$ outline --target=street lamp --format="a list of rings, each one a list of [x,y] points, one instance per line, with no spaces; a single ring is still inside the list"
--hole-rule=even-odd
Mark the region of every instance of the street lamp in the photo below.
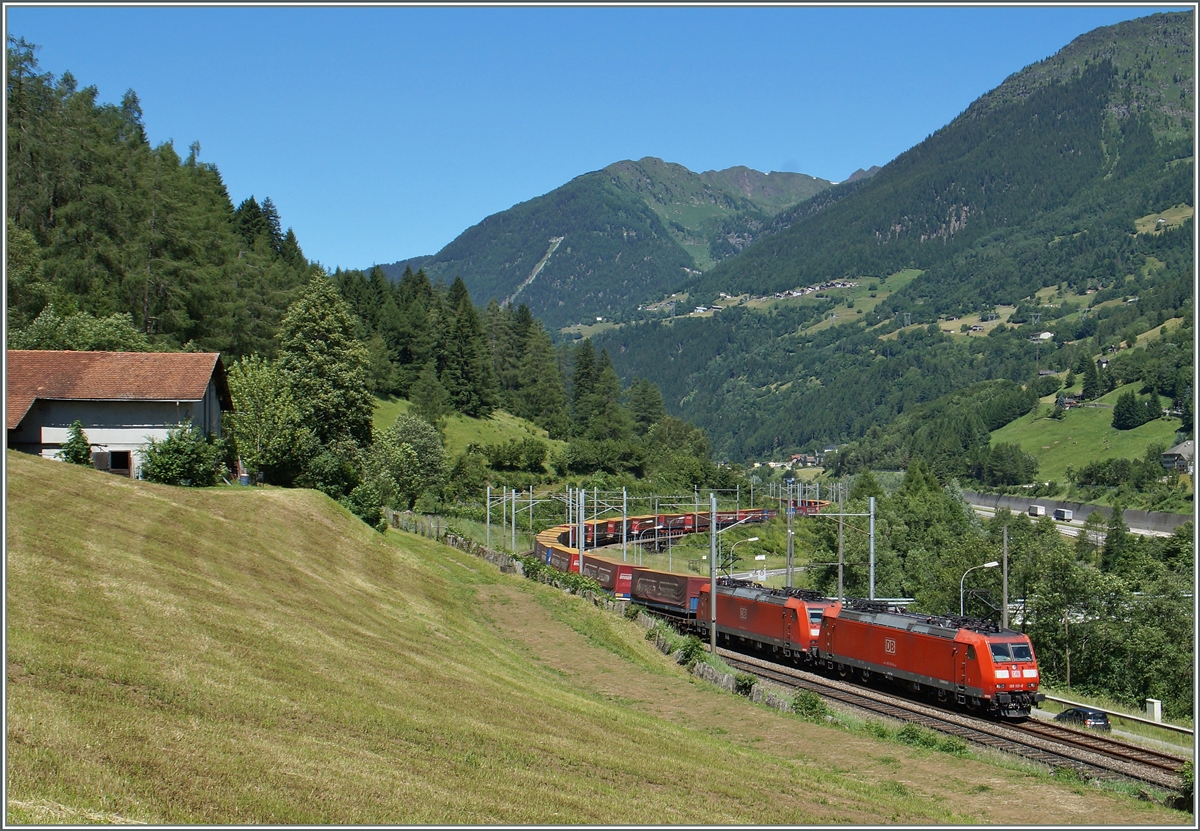
[[[657,539],[657,532],[664,527],[661,525],[656,525],[652,527],[643,529],[635,533],[635,545],[640,545],[643,559],[644,561],[644,534],[649,531],[654,531]]]
[[[737,545],[740,544],[750,542],[755,542],[760,539],[756,536],[737,541],[730,547],[730,573],[732,572],[733,564],[734,563],[733,552]]]
[[[1000,565],[998,561],[991,561],[984,564],[967,569],[960,581],[960,617],[965,616],[965,577],[972,571],[981,568],[993,568]]]

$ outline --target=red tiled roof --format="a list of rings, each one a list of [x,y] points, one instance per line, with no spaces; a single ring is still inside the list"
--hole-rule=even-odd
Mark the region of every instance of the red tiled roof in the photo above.
[[[8,350],[5,377],[7,392],[7,430],[17,427],[35,400],[127,400],[194,401],[202,399],[209,382],[216,376],[218,395],[224,408],[231,408],[227,384],[218,353],[162,353]]]

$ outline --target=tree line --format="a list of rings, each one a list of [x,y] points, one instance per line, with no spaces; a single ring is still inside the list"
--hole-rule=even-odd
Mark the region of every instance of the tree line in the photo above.
[[[942,485],[922,460],[915,459],[896,486],[887,488],[869,471],[850,477],[846,513],[867,513],[870,497],[876,497],[874,597],[914,597],[913,609],[938,614],[957,612],[962,601],[968,616],[999,621],[1003,591],[1001,568],[973,570],[960,599],[961,579],[967,569],[1003,557],[1003,533],[1007,529],[1009,601],[1018,605],[1009,626],[1031,636],[1044,682],[1060,690],[1109,696],[1138,712],[1147,697],[1161,699],[1168,718],[1190,719],[1194,702],[1193,574],[1195,549],[1191,522],[1168,537],[1139,536],[1128,532],[1119,504],[1108,517],[1094,511],[1078,538],[1063,537],[1050,517],[1035,519],[1001,510],[991,519],[978,518],[955,485]],[[868,536],[855,526],[843,530],[844,585],[847,596],[866,597],[869,593]],[[816,562],[837,562],[838,522],[829,519],[813,519],[798,534],[798,548]],[[800,571],[804,583],[831,596],[837,592],[837,567],[831,566]]]

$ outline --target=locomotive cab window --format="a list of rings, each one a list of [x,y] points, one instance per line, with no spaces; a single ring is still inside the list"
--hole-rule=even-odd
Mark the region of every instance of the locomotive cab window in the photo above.
[[[810,609],[808,613],[810,624],[814,626],[818,626],[821,624],[823,617],[823,610],[819,609]]]
[[[966,655],[967,659],[975,660],[977,656],[973,644],[967,644],[967,650]]]
[[[1015,644],[1011,644],[1013,660],[1018,661],[1022,661],[1029,662],[1034,660],[1030,646],[1026,644]]]
[[[1005,643],[996,643],[994,642],[989,644],[993,659],[1000,661],[1009,661],[1013,660],[1009,644]]]

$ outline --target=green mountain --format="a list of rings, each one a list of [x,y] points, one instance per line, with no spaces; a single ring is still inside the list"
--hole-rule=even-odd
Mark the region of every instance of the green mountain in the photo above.
[[[776,214],[822,191],[832,183],[803,174],[774,172],[765,174],[742,167],[696,174],[680,165],[648,157],[636,162],[624,161],[581,176],[551,192],[484,219],[421,264],[431,279],[448,282],[461,275],[473,298],[482,305],[492,299],[524,303],[551,328],[621,314],[643,302],[657,299],[678,289],[697,274],[745,248],[762,234]]]
[[[965,314],[996,303],[1014,303],[1060,281],[1079,291],[1110,284],[1130,270],[1117,264],[1141,256],[1131,250],[1136,219],[1182,205],[1193,206],[1194,48],[1190,13],[1158,14],[1083,35],[1052,58],[1018,72],[947,125],[867,179],[842,184],[777,216],[774,233],[738,257],[727,259],[694,282],[700,303],[722,292],[772,292],[844,277],[883,277],[909,267],[921,268],[923,275],[883,304],[881,316],[906,311],[928,322],[940,314]]]
[[[979,382],[1003,379],[1026,385],[1042,370],[1064,372],[1083,356],[1096,357],[1171,319],[1191,324],[1194,293],[1193,207],[1194,55],[1192,12],[1156,15],[1091,32],[1049,59],[1018,72],[943,128],[869,177],[840,183],[777,215],[754,243],[687,284],[695,302],[707,303],[723,293],[744,299],[710,317],[691,316],[621,327],[594,337],[624,378],[645,377],[658,385],[671,411],[707,429],[719,457],[754,458],[851,441],[913,409]],[[1174,358],[1161,365],[1163,378],[1150,378],[1144,365],[1125,374],[1177,401],[1195,388],[1188,357],[1188,378],[1179,380]],[[800,286],[826,287],[797,299],[751,301]]]

